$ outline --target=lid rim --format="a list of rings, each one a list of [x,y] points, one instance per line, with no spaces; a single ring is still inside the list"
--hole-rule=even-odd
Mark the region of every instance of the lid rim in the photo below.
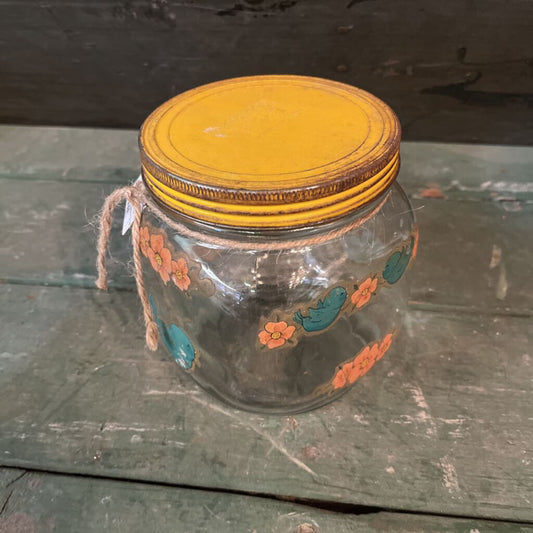
[[[252,216],[257,212],[265,212],[260,210],[261,207],[266,208],[277,206],[279,207],[296,206],[293,210],[304,211],[307,205],[311,203],[317,205],[314,198],[308,199],[304,199],[297,197],[292,198],[288,196],[284,196],[284,201],[280,202],[261,203],[257,202],[252,205],[250,202],[239,202],[235,201],[227,202],[208,200],[194,196],[186,195],[173,194],[173,192],[163,190],[161,183],[148,176],[146,172],[142,172],[142,177],[145,184],[151,189],[156,189],[163,195],[189,205],[194,206],[200,206],[203,199],[210,204],[209,208],[215,211],[225,212],[234,207],[231,212],[243,215],[247,213]],[[399,157],[392,160],[389,165],[383,168],[383,175],[379,177],[379,173],[372,174],[371,178],[378,178],[374,180],[370,179],[359,182],[359,190],[355,191],[353,187],[338,191],[333,194],[321,196],[322,202],[319,206],[332,205],[335,201],[335,197],[343,196],[343,199],[355,197],[362,194],[369,189],[380,183],[392,183],[399,173],[400,163]],[[238,207],[239,205],[243,210],[239,212]],[[301,209],[296,209],[297,205]],[[284,212],[278,210],[277,213]]]
[[[314,207],[302,206],[298,210],[299,203],[291,204],[295,208],[282,211],[278,209],[272,214],[267,211],[252,213],[248,211],[230,210],[224,211],[221,204],[219,209],[191,204],[185,200],[174,198],[164,193],[143,174],[143,181],[153,198],[161,204],[165,204],[171,211],[179,213],[192,219],[218,226],[223,226],[228,228],[261,230],[286,227],[287,228],[313,226],[346,216],[363,208],[388,191],[395,181],[400,169],[400,159],[397,159],[391,170],[374,183],[353,196],[344,199],[340,202],[328,202],[329,197],[323,197],[324,203]],[[281,216],[283,222],[278,223]],[[176,205],[182,207],[177,209]],[[289,224],[284,223],[290,220]]]
[[[250,201],[267,205],[287,203],[288,197],[302,196],[301,201],[332,195],[352,188],[364,182],[380,172],[399,157],[399,139],[398,148],[392,155],[388,154],[382,156],[378,159],[379,163],[370,162],[364,167],[358,167],[353,174],[335,177],[326,184],[285,188],[267,189],[223,188],[203,184],[175,175],[156,164],[141,153],[142,167],[172,189],[188,194],[194,191],[194,198],[228,200],[238,203]],[[326,178],[328,174],[318,174]],[[343,169],[339,169],[339,174]]]

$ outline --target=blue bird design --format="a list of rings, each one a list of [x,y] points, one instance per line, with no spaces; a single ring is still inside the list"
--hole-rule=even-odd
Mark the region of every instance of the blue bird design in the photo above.
[[[166,348],[179,365],[188,370],[192,368],[196,356],[194,348],[190,340],[184,332],[179,327],[174,324],[167,325],[158,317],[153,298],[149,295],[150,304],[152,308],[154,315],[161,337]]]
[[[383,271],[383,278],[390,284],[396,283],[403,275],[409,263],[414,249],[415,237],[413,236],[409,245],[405,245],[401,250],[397,251],[390,256]]]
[[[308,316],[303,316],[299,309],[294,315],[294,321],[303,326],[306,331],[311,332],[319,331],[325,329],[334,322],[346,300],[347,296],[346,290],[342,287],[334,287],[323,300],[319,300],[316,308],[308,308]]]

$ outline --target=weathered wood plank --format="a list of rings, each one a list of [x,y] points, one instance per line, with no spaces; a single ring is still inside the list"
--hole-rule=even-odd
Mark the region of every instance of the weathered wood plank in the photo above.
[[[474,519],[449,518],[380,512],[358,515],[323,511],[300,505],[263,498],[109,480],[46,474],[15,469],[0,469],[0,501],[5,503],[0,518],[0,531],[41,531],[74,531],[78,533],[110,531],[139,532],[164,532],[173,531],[187,533],[216,531],[220,533],[251,532],[286,533],[322,533],[430,531],[436,533],[462,533],[469,531],[524,533],[531,530],[529,526]]]
[[[292,417],[260,416],[226,408],[196,388],[162,350],[154,354],[142,351],[142,332],[136,299],[133,293],[5,285],[0,287],[5,314],[0,324],[2,352],[0,379],[0,448],[3,465],[264,493],[405,510],[516,520],[533,520],[531,501],[533,482],[530,466],[533,425],[529,405],[532,371],[530,344],[533,327],[529,319],[449,313],[410,312],[406,316],[405,333],[394,350],[343,399],[318,411]]]
[[[533,6],[528,0],[513,0],[502,5],[499,0],[449,1],[426,0],[423,5],[407,0],[372,2],[341,0],[272,1],[250,0],[199,0],[184,2],[158,0],[49,2],[39,3],[29,0],[7,0],[0,5],[0,29],[5,43],[0,57],[2,110],[0,120],[8,122],[137,127],[152,109],[168,97],[202,83],[235,76],[266,73],[291,73],[321,76],[355,84],[385,99],[396,109],[403,124],[406,139],[516,143],[532,143],[533,131],[530,27],[533,16]]]
[[[375,394],[363,400],[355,390],[348,398],[359,405],[355,413],[345,399],[335,409],[288,419],[257,417],[236,412],[214,403],[181,377],[162,352],[155,355],[142,353],[143,334],[135,295],[121,291],[99,296],[91,291],[4,287],[10,297],[4,299],[13,316],[3,324],[0,418],[8,432],[3,450],[6,463],[108,475],[261,491],[357,503],[407,509],[476,514],[509,518],[532,519],[525,510],[532,488],[527,469],[531,424],[523,418],[530,389],[527,339],[532,335],[531,325],[522,319],[462,315],[459,334],[451,313],[410,313],[406,332],[423,339],[407,339],[406,353],[414,352],[416,362],[402,361],[401,375],[395,378],[393,365],[381,383],[370,385]],[[528,315],[532,307],[531,251],[528,244],[531,215],[530,167],[533,151],[523,148],[404,143],[402,180],[411,197],[416,197],[422,231],[421,249],[414,277],[413,298],[418,306]],[[1,238],[0,276],[21,283],[92,286],[94,278],[94,231],[86,225],[108,191],[136,174],[135,132],[0,127],[0,137],[9,156],[1,158],[3,231]],[[222,438],[222,449],[196,441],[195,427],[215,443],[228,430],[225,421],[238,428],[236,437],[244,448],[235,453],[235,441]],[[390,464],[384,450],[365,449],[365,442],[378,442],[408,458]],[[128,260],[127,240],[115,237],[115,263]],[[121,270],[112,273],[118,287],[132,287],[129,278]],[[420,402],[416,383],[423,383],[422,401],[429,407],[413,411],[408,401]],[[499,266],[489,269],[494,244],[503,250]],[[420,443],[432,436],[439,441],[430,452],[420,453]],[[304,484],[298,461],[316,473]],[[428,188],[440,190],[446,199],[424,198]],[[278,461],[265,476],[264,453]],[[373,400],[384,401],[384,412],[373,417]],[[281,482],[287,469],[281,461],[292,461],[289,482]],[[410,501],[411,472],[417,476],[414,499]],[[437,485],[450,493],[441,506]],[[496,298],[504,282],[508,287],[503,301]],[[207,460],[218,467],[193,469]],[[395,429],[384,439],[380,425]],[[360,473],[373,453],[371,471]],[[451,359],[434,364],[435,353]],[[325,436],[316,429],[318,423],[330,432]],[[458,244],[466,260],[457,262]],[[390,406],[406,407],[401,416]],[[375,498],[380,484],[389,487]],[[389,477],[401,470],[401,480]],[[336,427],[340,425],[358,424],[350,429]],[[153,473],[151,453],[157,454]],[[213,424],[211,411],[221,418]],[[335,430],[342,443],[332,441]],[[504,374],[512,367],[510,382]],[[425,387],[436,388],[429,397]],[[130,458],[118,457],[125,449]],[[316,466],[317,454],[325,456]],[[428,338],[437,330],[440,337]]]
[[[129,130],[69,128],[13,126],[0,125],[0,178],[34,179],[64,181],[91,181],[118,183],[128,183],[138,175],[140,165],[137,144],[137,131]]]
[[[533,248],[527,244],[530,240],[533,221],[533,205],[523,205],[518,212],[507,212],[495,203],[483,202],[460,202],[424,199],[413,201],[415,208],[422,207],[416,212],[421,230],[420,245],[416,266],[412,271],[411,299],[416,303],[444,305],[455,305],[475,309],[479,312],[502,312],[531,314],[533,310]]]
[[[400,181],[410,195],[421,197],[431,189],[440,189],[444,199],[451,199],[475,201],[485,200],[499,202],[518,200],[533,202],[533,150],[529,147],[428,143],[403,142],[402,147],[402,166],[400,176]],[[504,208],[510,209],[511,205],[500,204]]]
[[[25,283],[66,284],[94,288],[95,272],[95,245],[97,237],[97,215],[106,197],[115,187],[111,184],[35,181],[15,180],[0,180],[0,219],[3,229],[0,239],[0,277],[5,281]],[[133,287],[132,280],[124,264],[130,260],[131,252],[128,236],[120,240],[121,216],[124,210],[121,205],[114,222],[114,241],[116,246],[109,264],[114,270],[114,280],[117,287]],[[119,263],[122,268],[115,268]]]
[[[507,212],[496,202],[445,201],[423,197],[414,201],[421,230],[420,250],[416,267],[412,272],[412,300],[426,304],[453,305],[493,312],[499,311],[526,314],[533,312],[533,250],[529,245],[533,204],[520,204],[520,211]],[[113,185],[106,183],[32,181],[30,188],[26,180],[0,180],[0,218],[4,230],[0,236],[0,277],[7,281],[21,283],[68,285],[93,287],[95,278],[95,252],[96,228],[90,224]],[[134,286],[129,269],[120,264],[130,261],[130,236],[122,238],[118,230],[122,212],[118,210],[112,244],[111,277],[115,287],[130,288]],[[494,249],[502,251],[499,264],[490,266]]]

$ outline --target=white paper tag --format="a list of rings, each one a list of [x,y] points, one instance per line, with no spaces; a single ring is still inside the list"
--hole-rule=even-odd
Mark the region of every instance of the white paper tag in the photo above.
[[[135,210],[132,204],[128,201],[126,201],[125,211],[124,216],[122,228],[122,235],[125,235],[131,227],[133,223],[135,216]],[[142,180],[142,176],[140,174],[133,184],[135,185]],[[141,212],[145,205],[141,203]]]

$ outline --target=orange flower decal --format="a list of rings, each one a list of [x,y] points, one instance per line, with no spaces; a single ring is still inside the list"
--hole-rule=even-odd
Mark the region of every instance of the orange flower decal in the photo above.
[[[419,231],[417,227],[414,236],[414,243],[411,255],[411,260],[413,260],[416,258],[417,254],[419,238]]]
[[[191,281],[188,275],[188,267],[186,261],[182,258],[180,258],[176,261],[171,261],[171,276],[172,280],[177,287],[182,291],[187,290],[191,282]]]
[[[381,359],[390,347],[393,337],[393,333],[388,333],[381,342],[376,342],[368,345],[364,348],[351,360],[343,364],[337,371],[331,382],[333,389],[338,389],[343,387],[348,384],[352,384],[358,379],[366,374],[379,359]]]
[[[378,279],[370,277],[363,282],[358,286],[356,286],[356,291],[352,295],[351,300],[354,305],[358,308],[362,307],[370,300],[371,296],[375,293],[378,283]]]
[[[149,259],[154,270],[159,273],[165,284],[169,281],[171,270],[171,254],[169,250],[164,247],[164,240],[162,235],[157,234],[150,236],[150,241],[149,246],[147,249],[147,256]]]
[[[349,376],[349,382],[352,383],[358,379],[366,374],[374,364],[379,354],[379,345],[376,343],[371,346],[367,346],[359,355],[357,355],[353,362],[353,367],[352,371]]]
[[[390,333],[386,335],[386,336],[382,341],[379,347],[379,353],[377,357],[377,360],[379,360],[383,357],[390,347],[391,345],[393,336],[392,333]]]
[[[176,252],[172,242],[163,230],[153,228],[148,224],[140,228],[139,235],[139,248],[143,255],[149,259],[154,270],[158,272],[165,284],[172,279],[173,284],[181,291],[190,291],[196,294],[201,294],[207,297],[212,296],[216,291],[214,284],[210,279],[200,278],[200,273],[203,267],[200,263],[193,260],[182,250]]]
[[[379,346],[377,343],[367,346],[352,360],[342,366],[337,372],[333,379],[332,384],[335,390],[348,384],[352,384],[359,378],[366,374],[374,364],[379,354]]]
[[[147,227],[142,227],[140,230],[140,245],[141,251],[144,256],[148,257],[148,250],[150,246],[150,235]]]
[[[264,329],[258,335],[261,344],[265,345],[270,349],[279,347],[285,344],[292,336],[295,330],[295,326],[288,326],[286,322],[282,321],[280,322],[270,322],[266,323]]]
[[[338,371],[333,380],[333,386],[335,389],[343,387],[349,380],[349,375],[353,367],[352,362],[348,362],[341,367]]]

